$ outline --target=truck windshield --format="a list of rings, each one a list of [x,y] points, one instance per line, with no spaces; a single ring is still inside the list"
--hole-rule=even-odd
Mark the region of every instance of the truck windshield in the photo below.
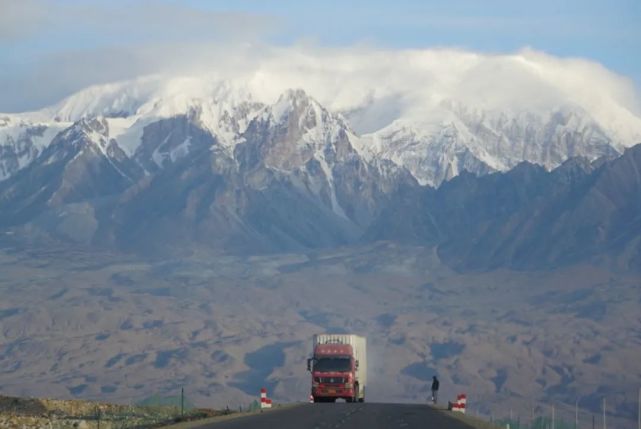
[[[348,357],[341,357],[333,358],[323,357],[316,360],[314,364],[314,370],[320,372],[342,372],[351,370],[351,359]]]

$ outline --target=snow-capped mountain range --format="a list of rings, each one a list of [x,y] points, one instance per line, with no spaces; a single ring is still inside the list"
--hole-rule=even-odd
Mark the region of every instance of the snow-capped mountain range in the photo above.
[[[366,239],[395,239],[391,227],[405,237],[421,236],[434,245],[452,239],[467,221],[458,226],[451,222],[449,195],[422,196],[461,176],[483,177],[493,172],[506,173],[525,162],[551,172],[571,159],[581,158],[591,166],[579,175],[584,179],[598,166],[622,155],[627,148],[641,142],[641,120],[626,103],[615,104],[617,97],[603,98],[607,111],[584,94],[568,95],[567,84],[543,99],[521,100],[519,95],[474,99],[456,90],[440,89],[434,98],[419,88],[415,94],[399,91],[399,99],[390,98],[390,89],[381,90],[385,97],[361,91],[360,99],[349,102],[332,90],[327,95],[314,88],[290,88],[263,72],[261,78],[175,77],[155,76],[91,87],[41,111],[0,115],[0,230],[16,236],[63,239],[87,244],[158,249],[164,244],[184,242],[246,251],[334,246]],[[538,181],[566,186],[559,175],[536,175]],[[490,198],[492,186],[482,185],[487,191],[473,198]],[[550,80],[541,78],[541,92],[549,92]],[[469,86],[469,73],[461,75],[460,86]],[[397,222],[406,217],[416,219],[416,224]],[[516,174],[505,178],[509,180],[529,180]],[[430,209],[436,203],[443,207],[437,214]],[[283,87],[274,98],[271,86]],[[427,201],[428,208],[412,202]],[[534,96],[531,84],[526,96]],[[461,194],[461,187],[449,186]],[[497,202],[485,201],[490,208]]]
[[[528,77],[522,95],[509,93],[517,83],[505,82],[502,95],[496,81],[482,75],[474,77],[459,72],[450,84],[427,84],[430,92],[418,87],[413,94],[405,89],[390,89],[384,83],[364,95],[355,89],[354,101],[346,102],[334,87],[329,95],[318,91],[314,85],[299,94],[325,106],[333,118],[333,134],[344,129],[358,154],[367,159],[388,160],[410,171],[420,184],[437,186],[464,170],[479,174],[495,171],[507,171],[524,160],[552,169],[571,157],[582,156],[592,159],[616,154],[641,141],[641,119],[626,102],[617,104],[617,97],[606,97],[596,92],[597,102],[562,82],[555,84],[548,75],[552,67],[540,64],[542,60],[523,55],[494,59],[503,68],[519,66],[523,68],[506,77],[519,82],[523,75]],[[143,130],[157,120],[186,115],[208,132],[231,154],[251,121],[271,110],[277,120],[287,110],[283,95],[297,87],[289,88],[280,80],[269,81],[270,73],[259,72],[248,78],[223,79],[216,77],[173,77],[153,76],[122,82],[91,87],[69,97],[57,104],[36,112],[0,115],[0,180],[6,179],[33,161],[58,133],[83,118],[105,118],[110,138],[129,156],[144,164],[150,164],[136,153],[143,145]],[[157,166],[166,157],[175,158],[188,149],[188,142],[174,143],[171,150],[164,146],[149,154]],[[482,67],[467,58],[469,73]],[[307,143],[316,137],[311,133],[305,138]],[[283,88],[275,98],[273,88]],[[541,69],[533,75],[532,64]],[[477,96],[462,92],[466,87]],[[499,69],[497,78],[506,78]],[[395,109],[394,114],[380,113]],[[622,90],[616,86],[611,92]]]

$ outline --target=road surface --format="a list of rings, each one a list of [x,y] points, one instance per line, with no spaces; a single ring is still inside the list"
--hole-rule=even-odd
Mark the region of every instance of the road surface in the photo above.
[[[437,411],[426,405],[416,404],[378,404],[374,403],[356,404],[339,403],[325,404],[318,403],[299,406],[280,410],[276,409],[255,415],[199,426],[199,429],[333,429],[395,429],[473,429],[469,425],[448,417],[446,413]]]

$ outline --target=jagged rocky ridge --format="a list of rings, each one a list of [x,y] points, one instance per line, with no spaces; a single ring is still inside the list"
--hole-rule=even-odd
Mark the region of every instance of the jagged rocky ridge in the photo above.
[[[365,233],[367,240],[385,239],[406,242],[437,245],[441,257],[451,265],[462,270],[482,270],[506,267],[521,269],[546,269],[577,263],[600,260],[613,264],[618,268],[641,270],[641,204],[641,177],[638,172],[641,165],[641,145],[637,145],[616,159],[590,162],[584,158],[572,158],[551,172],[530,163],[522,163],[507,173],[494,173],[480,178],[465,172],[437,189],[426,188],[416,192],[400,192]]]
[[[138,249],[151,249],[163,244],[172,246],[196,242],[229,250],[260,251],[340,245],[355,241],[376,216],[381,205],[401,186],[414,186],[416,182],[410,174],[386,161],[374,162],[363,160],[351,143],[349,129],[340,117],[330,113],[302,91],[288,91],[274,105],[260,107],[233,145],[203,125],[200,111],[161,119],[144,126],[137,149],[127,157],[112,134],[106,118],[82,119],[60,133],[33,161],[0,184],[1,224],[12,232],[33,234],[93,244]],[[233,126],[238,119],[228,115],[221,118]]]
[[[481,269],[497,267],[545,268],[611,254],[625,267],[639,267],[639,217],[637,172],[639,148],[631,149],[617,159],[625,145],[614,140],[582,111],[562,109],[545,115],[521,114],[513,117],[472,112],[455,103],[444,105],[450,115],[436,127],[399,120],[376,132],[358,137],[350,128],[344,116],[330,112],[301,90],[288,90],[271,106],[252,101],[250,96],[224,85],[213,88],[209,98],[152,98],[142,103],[126,91],[110,93],[110,109],[97,102],[82,110],[72,98],[50,112],[4,117],[0,126],[0,228],[6,240],[58,240],[146,252],[180,251],[198,245],[245,253],[327,247],[376,240],[408,241],[437,246],[442,259],[461,269]]]

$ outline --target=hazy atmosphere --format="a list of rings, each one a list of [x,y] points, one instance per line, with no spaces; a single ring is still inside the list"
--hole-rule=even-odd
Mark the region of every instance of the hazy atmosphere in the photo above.
[[[503,427],[538,429],[598,426],[637,428],[641,395],[641,68],[641,3],[635,1],[596,2],[358,1],[88,1],[0,0],[0,427],[142,427],[201,417],[206,427],[420,427],[426,423],[448,429]],[[275,404],[273,413],[246,414],[267,405],[261,387]],[[436,396],[432,377],[441,380]]]
[[[545,53],[553,58],[595,63],[598,73],[605,74],[605,68],[639,88],[641,84],[641,61],[636,53],[641,52],[641,31],[638,25],[641,5],[633,0],[624,0],[607,3],[596,1],[545,1],[529,4],[501,0],[484,3],[466,0],[447,2],[401,0],[393,4],[383,1],[328,2],[262,1],[136,1],[85,1],[6,0],[1,3],[0,30],[0,86],[3,95],[0,101],[0,111],[16,112],[41,108],[90,85],[160,73],[193,73],[247,72],[272,55],[303,55],[314,57],[328,55],[355,56],[357,61],[374,51],[399,53],[406,50],[443,49],[489,55],[510,55],[526,50]],[[278,66],[294,74],[298,68],[278,60]],[[346,73],[351,69],[348,63],[342,67]],[[379,66],[394,67],[387,61]]]

